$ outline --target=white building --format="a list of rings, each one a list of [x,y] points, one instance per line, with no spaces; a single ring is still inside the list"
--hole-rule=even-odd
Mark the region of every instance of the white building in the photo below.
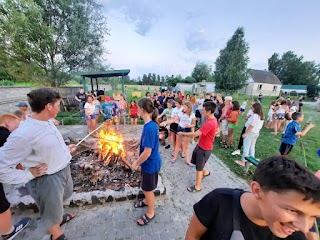
[[[247,82],[247,85],[242,89],[241,89],[239,93],[248,95],[252,95],[257,96],[261,94],[264,96],[279,96],[281,90],[282,84],[276,75],[271,72],[262,70],[250,70],[251,72],[250,76]]]

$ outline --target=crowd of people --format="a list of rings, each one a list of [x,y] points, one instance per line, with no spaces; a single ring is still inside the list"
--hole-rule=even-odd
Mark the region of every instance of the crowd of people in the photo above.
[[[185,239],[307,239],[315,239],[312,227],[316,217],[320,217],[320,180],[306,168],[287,157],[299,137],[304,136],[314,125],[310,122],[303,131],[299,125],[304,119],[302,112],[302,100],[295,103],[289,99],[280,98],[271,103],[265,127],[275,130],[271,134],[283,133],[279,156],[269,158],[261,161],[256,170],[250,187],[251,193],[233,189],[215,189],[194,205],[194,211]],[[135,208],[147,207],[146,213],[136,220],[138,225],[145,226],[156,217],[154,191],[157,186],[159,173],[161,169],[162,161],[159,149],[161,144],[166,149],[172,149],[172,158],[169,164],[174,166],[179,156],[184,159],[187,167],[195,168],[195,185],[187,187],[187,191],[194,193],[201,191],[202,180],[210,176],[210,171],[205,167],[211,153],[215,141],[220,141],[222,148],[232,148],[234,140],[234,129],[238,127],[238,119],[244,115],[248,106],[248,98],[241,104],[230,96],[223,97],[219,94],[186,94],[182,91],[174,92],[163,89],[152,94],[148,91],[145,97],[136,102],[132,99],[129,105],[124,94],[117,101],[110,96],[95,94],[85,94],[82,88],[74,98],[79,102],[79,108],[84,114],[89,133],[95,130],[100,116],[106,121],[112,121],[116,130],[120,130],[121,126],[120,121],[124,125],[130,120],[132,132],[136,130],[138,117],[142,119],[144,123],[140,143],[140,155],[132,165],[133,170],[141,169],[141,185],[145,198],[134,203]],[[0,199],[1,203],[0,222],[0,229],[3,239],[13,239],[29,222],[31,218],[25,218],[13,225],[11,221],[10,203],[6,199],[2,184],[26,184],[30,194],[34,199],[40,211],[41,223],[51,235],[52,240],[67,240],[60,226],[76,217],[76,213],[63,213],[63,201],[72,195],[73,186],[70,168],[71,152],[75,151],[75,145],[66,145],[56,126],[60,123],[54,119],[59,111],[61,95],[52,89],[44,88],[31,91],[27,96],[31,111],[25,102],[17,105],[20,109],[13,114],[5,114],[0,117],[1,146],[0,151]],[[258,100],[253,100],[246,115],[246,122],[239,137],[239,145],[232,155],[240,155],[243,146],[241,160],[235,162],[242,166],[246,165],[246,156],[255,156],[255,145],[265,121],[261,95]],[[197,144],[190,155],[190,144],[197,140]]]

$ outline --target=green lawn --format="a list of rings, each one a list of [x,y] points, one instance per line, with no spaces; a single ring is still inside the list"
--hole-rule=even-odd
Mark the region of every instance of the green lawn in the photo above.
[[[306,124],[306,122],[311,120],[316,126],[312,129],[309,132],[306,136],[300,139],[290,154],[289,157],[298,161],[303,164],[305,164],[305,159],[309,168],[313,171],[320,169],[320,159],[317,154],[317,150],[320,149],[319,139],[320,131],[320,113],[315,111],[313,107],[309,106],[303,106],[303,112],[305,115],[305,121],[301,125],[303,128]],[[235,138],[233,142],[234,149],[224,149],[217,141],[214,146],[213,153],[222,160],[237,174],[250,180],[255,167],[251,167],[248,174],[246,176],[243,168],[234,163],[235,160],[239,160],[241,156],[232,156],[231,154],[235,149],[237,146],[240,134],[245,122],[245,115],[239,118],[238,128],[235,131]],[[271,134],[272,130],[263,127],[258,138],[256,146],[256,158],[263,159],[274,155],[278,155],[278,149],[281,143],[281,135],[279,132],[277,136]],[[263,99],[263,104],[264,112],[267,114],[270,102],[275,99]],[[234,98],[234,100],[238,100],[241,104],[244,99],[243,95],[238,98]],[[304,158],[303,146],[305,150],[306,158]],[[246,113],[249,109],[247,106]]]

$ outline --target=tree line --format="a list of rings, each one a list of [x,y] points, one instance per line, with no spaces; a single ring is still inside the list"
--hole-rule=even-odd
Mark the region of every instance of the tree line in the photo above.
[[[106,51],[104,47],[105,37],[109,35],[106,18],[102,12],[102,7],[93,0],[70,0],[66,1],[54,0],[50,1],[34,0],[1,0],[0,5],[0,80],[31,81],[53,86],[60,86],[75,78],[73,74],[79,71],[102,71],[108,69],[102,57]],[[249,45],[245,38],[245,32],[243,27],[239,27],[227,42],[214,63],[214,67],[204,62],[197,62],[190,75],[184,78],[180,74],[168,76],[161,76],[155,73],[144,74],[136,79],[125,78],[125,84],[137,84],[174,86],[178,83],[194,83],[203,81],[216,82],[216,89],[224,91],[236,91],[246,86],[250,71],[248,67],[249,59],[248,55]],[[308,95],[313,96],[319,92],[320,65],[312,61],[305,61],[303,56],[299,56],[291,50],[282,54],[274,53],[268,60],[268,70],[275,74],[283,84],[299,84],[307,85]],[[117,79],[108,79],[112,83],[116,84]]]

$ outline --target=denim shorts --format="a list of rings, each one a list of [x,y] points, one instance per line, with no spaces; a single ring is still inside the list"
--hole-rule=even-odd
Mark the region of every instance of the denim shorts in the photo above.
[[[191,132],[191,128],[183,128],[179,126],[178,127],[177,132]]]
[[[96,118],[96,114],[93,114],[89,116],[92,118],[89,119],[87,115],[85,115],[85,119],[86,121],[89,120],[94,120]]]

